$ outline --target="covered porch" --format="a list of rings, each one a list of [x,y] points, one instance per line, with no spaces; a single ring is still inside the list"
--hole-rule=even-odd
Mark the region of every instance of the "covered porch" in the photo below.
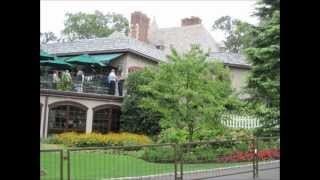
[[[65,132],[76,132],[87,133],[96,132],[100,133],[117,132],[120,128],[120,121],[122,97],[110,96],[106,95],[74,93],[75,92],[64,92],[53,90],[41,90],[40,99],[40,137],[45,138],[53,134]]]

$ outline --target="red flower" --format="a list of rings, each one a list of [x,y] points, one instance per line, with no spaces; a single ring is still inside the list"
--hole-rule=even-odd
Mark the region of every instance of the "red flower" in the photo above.
[[[254,153],[252,152],[245,152],[247,153],[241,152],[235,152],[232,154],[223,156],[217,159],[218,162],[231,162],[248,161],[252,161],[254,157]],[[278,149],[264,149],[266,150],[262,150],[258,151],[258,159],[260,160],[264,160],[279,159],[280,157],[280,150]]]

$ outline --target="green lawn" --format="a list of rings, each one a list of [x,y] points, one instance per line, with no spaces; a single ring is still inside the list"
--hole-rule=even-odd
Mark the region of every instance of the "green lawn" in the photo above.
[[[71,173],[72,179],[81,180],[99,180],[112,177],[135,176],[149,175],[174,172],[174,165],[169,163],[151,163],[128,155],[114,154],[108,154],[101,152],[75,152],[71,154]],[[59,161],[59,155],[56,153],[41,153],[41,168],[45,170],[47,175],[41,177],[42,180],[57,179],[59,176]],[[204,169],[209,169],[213,168],[231,166],[238,165],[241,163],[229,163],[225,164],[221,163],[208,163],[204,164],[184,164],[184,170],[188,171]],[[66,175],[67,168],[66,159],[64,162],[64,175]]]

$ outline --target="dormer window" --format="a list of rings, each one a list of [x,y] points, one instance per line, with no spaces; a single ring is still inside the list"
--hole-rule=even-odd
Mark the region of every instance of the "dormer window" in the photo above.
[[[155,47],[160,50],[163,50],[164,49],[164,45],[156,45]]]

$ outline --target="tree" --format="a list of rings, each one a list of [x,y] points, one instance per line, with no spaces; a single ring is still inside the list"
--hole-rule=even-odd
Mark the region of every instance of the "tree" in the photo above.
[[[52,32],[47,32],[41,33],[40,31],[40,43],[42,44],[46,44],[52,41],[54,41],[58,40],[57,36]]]
[[[150,135],[158,135],[160,131],[160,127],[159,122],[162,115],[158,112],[154,112],[149,109],[139,107],[139,103],[142,98],[147,96],[150,94],[140,91],[138,87],[142,85],[145,85],[154,80],[155,70],[145,68],[147,69],[137,71],[129,74],[128,78],[126,80],[126,84],[125,84],[127,91],[126,95],[125,95],[123,104],[122,109],[122,113],[120,119],[121,127],[120,125],[122,131],[145,134]]]
[[[244,46],[243,36],[250,24],[241,21],[237,19],[234,19],[229,16],[222,16],[214,22],[213,29],[214,30],[220,30],[224,32],[226,39],[227,40],[223,41],[224,44],[227,52],[239,53],[240,51]]]
[[[139,87],[143,92],[150,93],[151,95],[142,99],[140,103],[140,107],[148,108],[156,112],[160,112],[163,116],[160,121],[160,124],[163,129],[171,128],[172,127],[180,129],[187,129],[188,133],[188,141],[192,141],[195,132],[199,130],[199,125],[204,124],[219,125],[220,116],[224,112],[226,104],[230,95],[232,92],[230,82],[222,78],[225,70],[223,72],[216,70],[217,74],[213,77],[212,70],[208,67],[212,66],[206,61],[208,54],[203,52],[198,46],[192,46],[191,50],[187,53],[182,55],[178,54],[174,49],[169,57],[172,63],[165,64],[161,64],[157,72],[154,77],[154,80],[147,84]]]
[[[256,15],[260,16],[260,22],[257,26],[253,26],[247,31],[246,38],[248,41],[248,46],[245,50],[248,60],[252,63],[252,68],[248,80],[247,90],[251,97],[250,102],[256,107],[255,114],[259,115],[262,119],[263,127],[259,129],[258,134],[266,135],[274,132],[278,133],[280,125],[280,18],[279,1],[277,0],[272,1],[268,0],[259,1]]]
[[[123,31],[127,34],[129,29],[128,21],[125,17],[120,14],[112,13],[103,14],[103,13],[99,11],[95,11],[93,14],[89,14],[81,12],[73,14],[71,13],[66,13],[65,27],[63,31],[63,35],[66,35],[70,41],[77,39],[85,39],[101,37],[107,37],[115,31]]]

